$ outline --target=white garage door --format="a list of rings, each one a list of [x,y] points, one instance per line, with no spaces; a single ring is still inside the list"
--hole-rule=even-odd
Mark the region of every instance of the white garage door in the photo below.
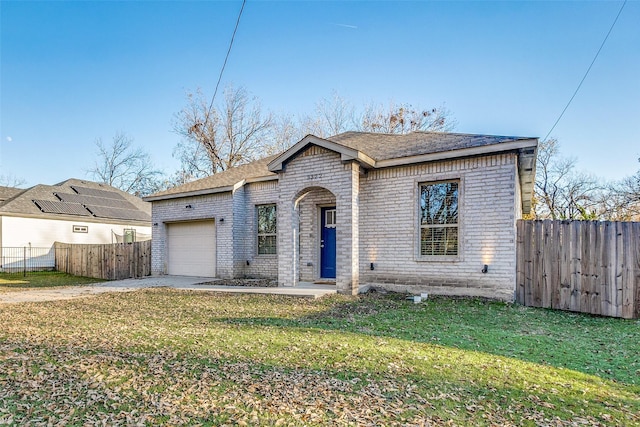
[[[175,275],[215,277],[216,271],[216,250],[215,227],[214,221],[199,221],[197,222],[190,222],[167,224],[167,231],[168,274]]]

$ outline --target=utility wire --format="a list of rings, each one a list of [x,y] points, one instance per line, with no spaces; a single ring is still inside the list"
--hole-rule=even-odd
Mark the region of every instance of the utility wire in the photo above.
[[[208,115],[212,108],[215,100],[224,71],[231,51],[239,24],[246,2],[246,0],[243,0],[241,8],[239,12],[229,45],[217,82],[211,102],[209,108],[207,112],[207,118],[208,120]]]
[[[627,0],[624,1],[619,11],[610,28],[598,50],[595,55],[592,61],[581,80],[575,91],[566,105],[558,118],[543,140],[545,142],[551,133],[555,128],[563,116],[573,100],[577,94],[586,78],[599,55],[604,46],[616,23],[623,9],[627,2]]]

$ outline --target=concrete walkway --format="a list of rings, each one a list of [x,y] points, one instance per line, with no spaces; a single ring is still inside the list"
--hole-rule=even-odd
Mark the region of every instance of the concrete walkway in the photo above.
[[[218,292],[235,293],[270,294],[303,297],[315,299],[323,296],[336,293],[336,287],[331,285],[323,285],[303,283],[296,287],[260,287],[215,285],[210,283],[217,281],[213,278],[178,276],[153,276],[140,279],[130,279],[97,283],[92,285],[57,288],[48,288],[14,292],[0,293],[0,304],[5,303],[37,302],[46,301],[65,300],[95,295],[107,292],[126,292],[149,288],[160,288],[164,287],[184,290]]]

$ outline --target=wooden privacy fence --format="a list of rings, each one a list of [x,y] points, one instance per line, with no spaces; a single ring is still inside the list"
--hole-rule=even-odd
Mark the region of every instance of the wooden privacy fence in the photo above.
[[[516,300],[526,306],[542,307],[581,312],[613,317],[638,318],[640,314],[640,223],[628,222],[568,221],[551,220],[535,221],[519,220],[517,224],[517,267]]]
[[[69,244],[57,242],[54,245],[56,249],[56,270],[74,275],[112,280],[143,277],[151,274],[151,240],[141,242],[108,244]]]

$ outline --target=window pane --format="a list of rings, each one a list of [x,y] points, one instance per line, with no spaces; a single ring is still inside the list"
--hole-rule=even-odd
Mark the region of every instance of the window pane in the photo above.
[[[421,186],[420,203],[420,221],[421,225],[445,224],[457,224],[458,220],[458,182],[448,182],[444,183],[430,184]]]
[[[266,205],[262,206],[258,206],[258,234],[269,233],[276,233],[276,205]]]
[[[458,255],[458,231],[457,227],[427,227],[421,229],[420,251],[422,256],[435,256]]]
[[[421,228],[421,255],[433,255],[434,248],[433,245],[433,229],[429,228]]]
[[[444,230],[446,230],[446,236],[444,242],[444,255],[458,255],[458,227],[448,227]]]
[[[268,235],[266,236],[258,236],[258,254],[276,254],[276,235]]]

